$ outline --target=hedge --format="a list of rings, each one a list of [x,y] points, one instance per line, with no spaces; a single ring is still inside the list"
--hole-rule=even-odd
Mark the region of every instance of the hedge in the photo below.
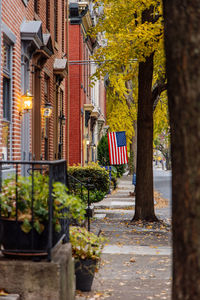
[[[108,193],[110,181],[109,180],[109,173],[105,168],[101,168],[98,164],[93,163],[91,164],[83,167],[79,166],[72,166],[68,168],[68,174],[74,177],[80,181],[86,184],[89,182],[89,183],[94,185],[95,189],[102,192]],[[69,179],[70,181],[70,176]]]

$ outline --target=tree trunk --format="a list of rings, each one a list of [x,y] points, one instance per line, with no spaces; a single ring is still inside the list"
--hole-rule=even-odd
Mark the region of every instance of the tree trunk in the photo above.
[[[177,300],[187,299],[196,300],[200,300],[200,192],[200,66],[200,4],[200,0],[170,1],[164,0],[165,36],[165,42],[167,65],[169,108],[171,128],[172,158],[172,184],[173,214],[172,218],[173,230],[173,294],[172,299]]]
[[[138,102],[137,137],[137,160],[136,183],[137,186],[136,191],[136,198],[135,215],[133,220],[144,220],[153,221],[158,219],[155,216],[154,210],[153,183],[153,169],[152,165],[153,153],[153,113],[152,90],[153,62],[153,53],[151,56],[146,58],[146,61],[139,64],[139,89]]]
[[[137,121],[134,121],[134,130],[135,134],[133,138],[133,161],[134,169],[133,173],[136,173],[137,161]]]

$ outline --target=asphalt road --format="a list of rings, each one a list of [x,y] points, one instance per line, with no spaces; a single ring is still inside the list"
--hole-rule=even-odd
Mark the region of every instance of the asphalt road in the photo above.
[[[160,192],[164,198],[169,200],[171,204],[172,195],[171,197],[171,171],[166,171],[161,169],[157,169],[155,167],[153,171],[154,177],[154,189]]]

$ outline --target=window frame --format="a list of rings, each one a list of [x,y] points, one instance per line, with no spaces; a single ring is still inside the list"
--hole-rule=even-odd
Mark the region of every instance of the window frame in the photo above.
[[[5,56],[3,52],[3,59],[4,59],[9,60],[6,62],[3,60],[2,75],[2,81],[3,85],[2,86],[3,90],[2,105],[2,111],[3,115],[2,122],[2,129],[3,131],[3,127],[8,127],[8,136],[6,137],[4,136],[5,141],[6,139],[8,140],[6,148],[7,148],[7,156],[5,160],[11,160],[12,158],[12,71],[13,67],[12,64],[13,48],[13,44],[5,34],[3,36],[3,49],[4,47],[8,50],[6,55]],[[7,80],[7,84],[8,88],[6,90],[5,88],[6,84],[5,83]],[[3,137],[2,135],[2,140],[1,142],[3,143]],[[3,144],[2,145],[2,151],[3,151]],[[5,98],[9,100],[7,102]],[[3,156],[3,152],[2,152],[2,156]],[[7,168],[7,166],[4,167]]]
[[[12,56],[12,46],[9,42],[6,37],[4,37],[3,42],[3,46],[4,50],[5,48],[9,51],[6,51],[6,57],[3,52],[3,120],[9,122],[11,121],[11,98],[12,80],[12,60],[11,62]],[[7,95],[6,96],[4,92],[5,91],[4,87],[4,82],[7,81],[8,87],[7,91]],[[6,103],[5,99],[5,95],[8,99],[8,103]],[[5,56],[6,58],[6,64],[5,61]],[[5,108],[6,106],[6,110],[5,112]]]

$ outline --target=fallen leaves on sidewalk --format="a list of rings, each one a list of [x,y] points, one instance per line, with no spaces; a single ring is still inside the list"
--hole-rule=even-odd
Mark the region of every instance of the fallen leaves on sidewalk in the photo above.
[[[134,263],[135,262],[136,262],[135,258],[133,256],[130,260],[130,262]]]
[[[105,299],[111,296],[111,295],[113,291],[112,289],[106,289],[108,290],[102,292],[100,291],[96,292],[90,291],[92,292],[82,292],[78,290],[76,292],[76,299],[81,300],[81,297],[84,300],[86,299],[91,300],[100,300]]]
[[[167,199],[163,198],[159,192],[155,191],[154,192],[154,199],[156,202],[155,207],[158,208],[164,208],[168,206],[169,205],[169,201]]]
[[[152,222],[144,221],[138,220],[140,221],[132,221],[129,223],[129,227],[131,226],[135,226],[137,227],[146,229],[150,231],[152,230],[154,231],[156,230],[169,232],[170,230],[170,225],[161,220],[160,220],[156,222]],[[132,229],[133,232],[138,230],[136,229]]]

